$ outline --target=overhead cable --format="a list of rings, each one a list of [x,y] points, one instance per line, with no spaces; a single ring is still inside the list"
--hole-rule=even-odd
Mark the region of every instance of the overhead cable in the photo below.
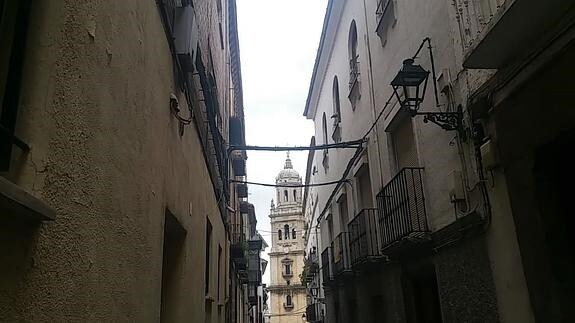
[[[229,152],[238,150],[247,151],[310,151],[330,149],[339,148],[356,148],[362,145],[365,141],[365,137],[359,140],[336,143],[312,146],[292,146],[294,147],[286,146],[262,146],[240,145],[231,145],[228,149]]]
[[[296,188],[312,187],[319,186],[323,186],[332,185],[340,183],[340,181],[335,181],[319,183],[309,184],[288,184],[290,183],[282,184],[273,184],[267,183],[251,182],[247,181],[235,180],[231,179],[230,181],[231,183],[244,184],[263,186],[270,187],[275,187]]]

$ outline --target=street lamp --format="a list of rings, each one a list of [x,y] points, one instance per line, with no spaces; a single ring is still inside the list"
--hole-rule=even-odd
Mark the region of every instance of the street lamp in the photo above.
[[[420,52],[427,41],[432,73],[432,80],[434,88],[436,107],[440,107],[437,92],[437,82],[435,72],[435,66],[430,38],[425,38],[422,43],[417,52],[412,58],[404,59],[402,67],[391,83],[395,95],[400,104],[401,108],[408,112],[411,117],[418,115],[424,116],[424,123],[431,122],[448,131],[453,130],[457,131],[460,138],[464,138],[463,123],[462,125],[463,115],[461,110],[454,112],[419,112],[420,106],[424,99],[430,72],[426,70],[419,65],[414,64],[414,59]]]
[[[412,114],[416,113],[424,99],[428,81],[429,74],[430,72],[425,70],[419,65],[414,65],[414,59],[410,58],[403,61],[403,66],[391,83],[395,95],[402,107]]]

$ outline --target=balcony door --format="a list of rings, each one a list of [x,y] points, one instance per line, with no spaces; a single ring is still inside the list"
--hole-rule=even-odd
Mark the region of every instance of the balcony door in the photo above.
[[[397,172],[406,167],[419,167],[415,138],[412,124],[412,120],[408,115],[399,120],[397,126],[393,129],[391,134],[394,154],[396,171]]]
[[[369,170],[369,166],[366,162],[366,164],[362,165],[356,174],[357,192],[357,198],[359,210],[373,207],[373,203],[370,172]]]

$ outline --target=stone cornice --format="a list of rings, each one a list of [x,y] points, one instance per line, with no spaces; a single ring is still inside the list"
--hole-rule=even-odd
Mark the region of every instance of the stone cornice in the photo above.
[[[268,252],[268,255],[271,256],[291,255],[296,255],[300,254],[302,255],[304,254],[304,250],[293,250],[291,251],[286,252],[284,251],[275,251]]]
[[[269,285],[267,288],[267,290],[272,291],[280,291],[299,290],[305,290],[306,288],[306,286],[299,284],[292,284],[290,285],[282,284],[280,285]]]

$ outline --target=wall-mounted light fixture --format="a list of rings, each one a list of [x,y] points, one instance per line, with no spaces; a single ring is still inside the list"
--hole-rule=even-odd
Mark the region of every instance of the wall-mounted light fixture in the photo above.
[[[437,80],[435,70],[435,66],[430,38],[425,38],[422,43],[417,52],[412,58],[404,59],[402,67],[391,83],[394,93],[402,108],[406,110],[411,117],[422,115],[425,123],[430,122],[437,124],[442,128],[449,131],[453,130],[458,131],[458,134],[463,137],[463,127],[462,123],[463,115],[461,111],[453,112],[419,112],[421,104],[424,100],[429,76],[430,72],[426,70],[420,65],[415,65],[415,59],[427,41],[431,64],[432,82],[433,82],[436,107],[439,107],[439,100],[437,92]]]

